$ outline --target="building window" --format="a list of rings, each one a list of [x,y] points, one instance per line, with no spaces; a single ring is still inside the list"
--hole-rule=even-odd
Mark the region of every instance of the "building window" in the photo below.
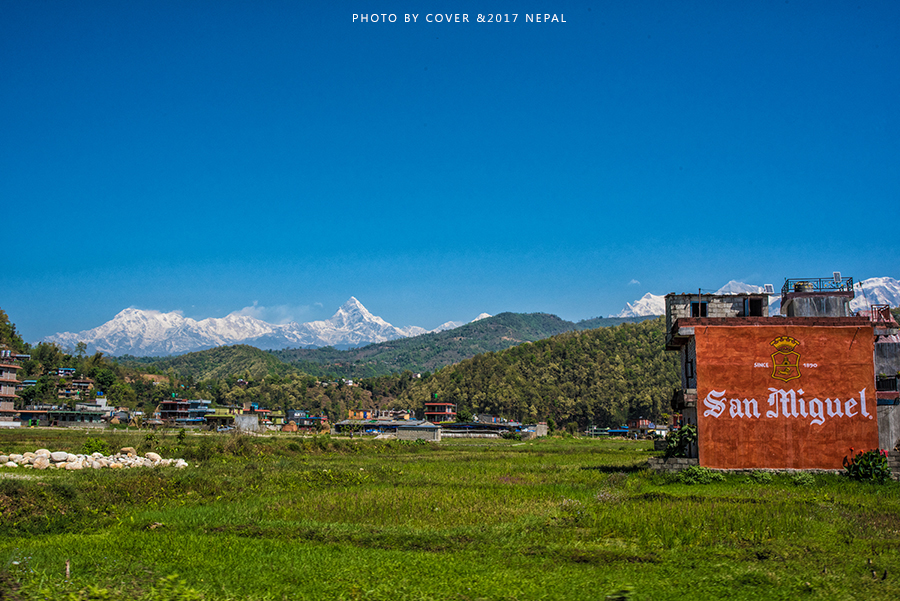
[[[761,298],[746,298],[744,301],[744,316],[750,316],[763,317],[763,302]]]
[[[698,317],[707,317],[707,310],[708,302],[691,302],[691,317],[695,318]]]
[[[876,390],[884,392],[894,392],[898,391],[898,380],[897,376],[878,376],[876,379]]]

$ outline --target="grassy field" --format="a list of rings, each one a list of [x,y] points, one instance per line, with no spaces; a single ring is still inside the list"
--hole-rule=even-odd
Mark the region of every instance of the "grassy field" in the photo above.
[[[132,446],[190,460],[190,468],[68,472],[0,468],[0,599],[386,599],[523,600],[540,599],[900,599],[900,484],[865,485],[837,476],[805,477],[730,474],[720,483],[693,485],[645,470],[650,443],[551,438],[525,443],[485,440],[419,444],[388,441],[218,435],[177,437],[124,431],[84,432],[28,430],[0,433],[0,453],[41,449],[80,451],[89,436],[102,439],[113,448]]]

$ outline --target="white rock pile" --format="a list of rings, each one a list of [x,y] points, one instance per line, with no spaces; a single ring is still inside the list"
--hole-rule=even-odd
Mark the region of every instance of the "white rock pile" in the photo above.
[[[80,470],[85,469],[124,469],[146,467],[161,467],[170,466],[183,469],[189,465],[184,459],[165,459],[156,453],[148,452],[142,457],[137,453],[133,447],[125,447],[115,454],[106,456],[98,452],[89,455],[83,454],[74,454],[62,451],[52,452],[46,449],[40,449],[34,452],[27,452],[20,454],[0,455],[0,466],[14,468],[39,469],[37,470],[52,469]]]

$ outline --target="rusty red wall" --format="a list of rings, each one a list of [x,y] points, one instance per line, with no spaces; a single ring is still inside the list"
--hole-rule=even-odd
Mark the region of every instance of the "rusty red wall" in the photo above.
[[[697,356],[697,410],[699,459],[701,465],[718,468],[816,468],[841,469],[843,458],[854,450],[870,450],[878,447],[877,414],[873,358],[874,344],[872,326],[822,327],[783,325],[749,327],[729,326],[699,326],[695,328]]]

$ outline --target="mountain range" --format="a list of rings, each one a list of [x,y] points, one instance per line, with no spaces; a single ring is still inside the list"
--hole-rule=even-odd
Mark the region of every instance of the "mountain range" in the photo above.
[[[417,326],[396,327],[368,311],[355,297],[351,297],[330,319],[304,323],[272,324],[251,316],[234,313],[222,318],[207,318],[200,321],[185,317],[178,312],[163,313],[158,311],[129,308],[118,313],[113,319],[99,327],[79,332],[61,332],[45,338],[45,342],[54,342],[65,348],[74,348],[77,343],[84,342],[88,353],[101,352],[110,355],[156,356],[173,355],[228,345],[245,344],[259,348],[276,349],[304,347],[325,347],[346,348],[452,329],[461,326],[463,322],[447,322],[430,331]],[[484,312],[472,321],[491,317]]]

